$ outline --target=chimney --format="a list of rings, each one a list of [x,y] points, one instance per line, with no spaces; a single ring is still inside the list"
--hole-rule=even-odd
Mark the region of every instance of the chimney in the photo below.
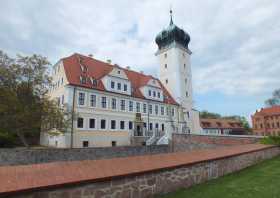
[[[130,70],[130,66],[127,66],[126,69],[129,70]]]
[[[91,58],[93,58],[93,54],[91,54],[87,55]]]
[[[112,60],[111,62],[111,59],[107,59],[107,63],[111,64]]]

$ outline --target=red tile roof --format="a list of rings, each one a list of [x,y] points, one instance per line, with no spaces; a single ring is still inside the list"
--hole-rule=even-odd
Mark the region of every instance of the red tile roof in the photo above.
[[[242,123],[240,121],[229,119],[209,119],[201,118],[200,120],[200,124],[202,128],[206,128],[221,129],[242,129]]]
[[[72,85],[78,86],[95,89],[102,91],[106,91],[101,79],[112,71],[114,67],[118,67],[122,69],[125,73],[127,75],[128,79],[131,83],[133,90],[134,90],[132,94],[133,97],[145,99],[141,92],[139,88],[147,84],[149,80],[154,79],[160,82],[159,80],[149,75],[144,74],[130,70],[114,65],[94,59],[90,57],[75,53],[68,57],[62,59],[66,75],[68,82]],[[164,103],[173,104],[178,105],[171,95],[161,83],[160,83],[164,96]],[[93,86],[90,81],[87,81],[85,85],[80,82],[80,76],[91,77],[97,80],[97,86]],[[87,68],[87,72],[82,72],[81,68],[80,63]]]
[[[259,111],[256,112],[255,115],[262,115],[266,116],[275,115],[280,115],[280,105],[271,107],[265,108],[263,108]]]
[[[0,196],[17,192],[54,187],[63,187],[66,185],[83,183],[84,182],[94,182],[116,178],[122,176],[130,176],[152,171],[161,170],[179,167],[207,161],[220,159],[265,149],[273,147],[272,146],[257,144],[249,144],[245,145],[232,146],[220,148],[190,151],[174,153],[140,156],[120,158],[87,161],[65,162],[58,162],[39,164],[15,166],[4,166],[0,167]]]

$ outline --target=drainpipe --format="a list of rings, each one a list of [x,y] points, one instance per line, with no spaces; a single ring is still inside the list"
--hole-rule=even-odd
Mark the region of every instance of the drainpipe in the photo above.
[[[149,100],[147,104],[148,118],[147,128],[148,130],[148,134],[149,136],[150,129],[150,125],[149,121],[150,123],[149,118],[149,104],[150,106]]]
[[[72,119],[71,117],[72,121],[71,126],[72,124],[71,129],[71,141],[70,148],[73,148],[73,140],[74,126],[74,120],[75,106],[75,102],[76,98],[75,100],[76,96],[76,87],[74,87],[73,93],[73,97],[72,110],[72,114],[71,112]]]

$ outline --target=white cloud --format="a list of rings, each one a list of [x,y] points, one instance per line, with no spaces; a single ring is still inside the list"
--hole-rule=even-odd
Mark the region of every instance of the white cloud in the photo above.
[[[87,54],[92,53],[95,57],[105,60],[111,58],[113,62],[124,66],[128,65],[137,70],[143,70],[149,73],[157,74],[158,64],[154,54],[156,47],[154,40],[156,34],[169,24],[169,11],[170,1],[155,0],[151,1],[131,1],[127,0],[115,1],[92,1],[88,0],[80,1],[61,0],[37,1],[33,0],[23,1],[10,0],[1,3],[0,12],[0,41],[2,50],[12,53],[39,53],[49,57],[53,64],[60,58],[76,52]],[[280,14],[277,10],[280,6],[280,2],[271,0],[224,1],[216,0],[206,1],[202,0],[192,1],[175,0],[171,2],[174,12],[174,20],[177,25],[184,28],[191,36],[190,49],[194,52],[192,62],[194,89],[195,93],[203,93],[217,91],[230,95],[237,94],[251,95],[269,92],[280,84],[279,76],[280,70],[280,58],[279,54],[280,39],[278,35],[280,31],[280,24],[279,20]]]

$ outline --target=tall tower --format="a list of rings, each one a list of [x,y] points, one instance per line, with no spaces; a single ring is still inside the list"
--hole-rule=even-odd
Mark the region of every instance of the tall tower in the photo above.
[[[161,31],[156,37],[155,41],[158,46],[158,50],[155,55],[158,57],[160,64],[159,77],[161,81],[177,102],[181,105],[183,114],[183,121],[187,123],[187,126],[190,131],[193,131],[193,125],[192,110],[193,106],[192,93],[192,81],[191,64],[190,59],[192,52],[189,50],[188,45],[190,41],[190,37],[188,33],[176,26],[173,22],[172,14],[172,10],[170,10],[170,21],[169,26]]]

